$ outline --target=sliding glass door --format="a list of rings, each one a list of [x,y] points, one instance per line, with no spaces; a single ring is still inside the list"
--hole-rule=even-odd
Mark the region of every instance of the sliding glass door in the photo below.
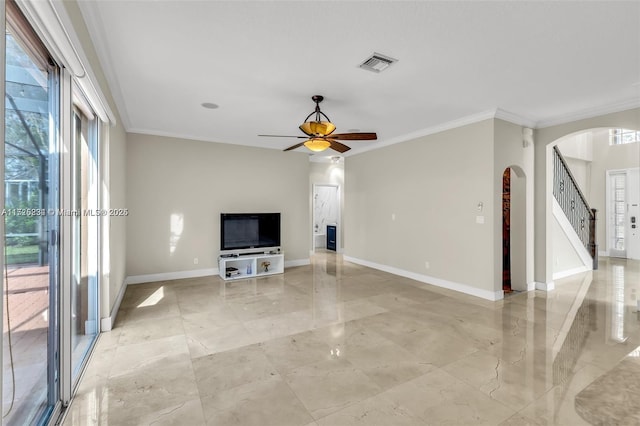
[[[13,3],[7,2],[6,38],[5,97],[4,195],[3,218],[5,227],[4,250],[5,259],[4,280],[3,345],[3,424],[10,425],[38,424],[48,418],[58,400],[58,384],[59,372],[58,353],[59,319],[58,310],[59,269],[57,245],[58,221],[54,213],[58,208],[58,143],[57,139],[58,117],[58,70],[50,59],[47,52]]]
[[[87,105],[78,89],[74,87],[74,97],[75,102],[73,116],[72,184],[73,198],[73,211],[79,213],[72,217],[73,244],[72,249],[72,267],[73,275],[71,291],[71,330],[72,378],[75,386],[84,362],[98,332],[98,243],[98,229],[100,213],[98,203],[97,120]]]
[[[7,0],[6,5],[4,191],[5,204],[2,212],[5,228],[3,245],[5,258],[3,275],[3,402],[2,425],[41,425],[55,419],[63,403],[68,403],[99,332],[99,226],[102,215],[99,209],[98,148],[99,120],[69,72],[58,67],[15,3]]]

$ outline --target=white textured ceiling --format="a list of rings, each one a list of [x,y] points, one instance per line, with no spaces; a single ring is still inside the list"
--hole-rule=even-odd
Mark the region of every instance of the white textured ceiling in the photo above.
[[[395,142],[490,114],[498,109],[531,127],[640,104],[640,2],[516,2],[278,1],[97,1],[79,2],[127,131],[282,149],[295,143],[295,139],[259,138],[258,134],[301,135],[297,127],[313,109],[312,94],[325,95],[322,108],[342,133],[355,129],[378,132],[379,142],[353,141],[350,153]],[[379,75],[357,67],[374,51],[399,59],[397,63]],[[220,105],[214,111],[201,107],[205,101]]]

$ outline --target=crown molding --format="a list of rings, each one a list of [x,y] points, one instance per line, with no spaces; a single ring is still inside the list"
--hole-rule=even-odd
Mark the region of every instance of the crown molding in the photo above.
[[[275,148],[263,146],[258,144],[230,142],[214,138],[216,137],[205,137],[194,135],[161,131],[153,129],[133,128],[127,131],[128,134],[137,134],[141,135],[180,140],[198,142],[203,142],[219,144],[227,146],[246,147],[260,149],[271,149],[279,151],[283,151],[281,148],[273,147]],[[305,152],[297,152],[301,154]]]
[[[91,28],[95,31],[88,31],[88,34],[93,44],[99,64],[101,66],[112,96],[126,132],[131,128],[131,120],[128,113],[117,75],[112,65],[113,61],[106,42],[106,34],[103,23],[100,17],[98,2],[86,1],[79,1],[77,3],[87,28]],[[104,58],[108,59],[105,62]]]
[[[499,119],[524,127],[534,129],[538,129],[604,115],[628,110],[636,108],[640,108],[640,98],[633,98],[602,106],[578,111],[539,121],[535,121],[511,112],[498,108],[471,115],[387,140],[385,140],[370,147],[359,149],[355,152],[351,152],[342,156],[346,157],[358,154],[388,146],[408,141],[429,135],[475,123],[489,119]]]
[[[389,139],[380,141],[374,145],[360,149],[353,153],[343,154],[344,157],[355,155],[408,141],[449,130],[480,122],[486,120],[495,118],[496,114],[496,110],[490,110],[467,116],[430,127]]]
[[[258,146],[252,145],[235,143],[225,142],[216,139],[212,137],[207,138],[200,136],[162,131],[153,129],[137,128],[129,128],[126,133],[161,137],[166,138],[178,139],[192,141],[205,142],[223,144],[229,144],[241,146],[250,146],[258,148]]]
[[[355,152],[343,155],[346,157],[392,145],[416,139],[422,137],[461,127],[490,119],[500,119],[523,127],[536,128],[536,122],[514,113],[498,108],[495,109],[488,110],[475,114],[470,115],[434,126],[386,140],[367,148],[359,149]]]
[[[640,107],[640,97],[636,97],[601,106],[581,110],[538,121],[535,127],[539,129],[567,123],[596,117],[604,115],[628,110]]]
[[[540,121],[535,121],[503,109],[497,108],[470,115],[389,139],[381,140],[367,147],[358,148],[342,154],[335,154],[344,158],[354,155],[413,140],[426,136],[450,130],[490,119],[498,119],[527,128],[537,129],[623,111],[640,107],[640,99],[630,99],[603,106],[575,112]],[[134,128],[126,130],[130,133],[134,133],[173,138],[218,143],[229,143],[218,140],[191,135],[184,135],[147,129]],[[311,154],[310,161],[315,162],[329,162],[322,155]],[[250,144],[243,144],[231,143],[236,145],[270,149]]]
[[[535,128],[537,123],[535,121],[511,112],[498,108],[497,108],[495,112],[494,118],[509,122],[513,124],[519,125],[523,127],[531,128]]]

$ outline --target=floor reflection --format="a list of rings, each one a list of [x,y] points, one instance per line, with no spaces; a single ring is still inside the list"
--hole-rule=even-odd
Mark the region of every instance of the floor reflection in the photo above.
[[[628,423],[639,410],[628,397],[611,406],[605,395],[634,394],[629,381],[640,382],[637,353],[640,342],[640,323],[637,311],[637,296],[640,285],[640,262],[603,258],[599,270],[556,281],[555,291],[519,293],[499,302],[490,302],[342,261],[340,254],[316,253],[311,265],[287,269],[284,275],[228,282],[212,277],[129,286],[114,330],[101,336],[93,358],[64,424],[146,424],[154,422],[189,424],[258,424],[329,425],[370,424],[370,418],[381,424],[491,424],[514,425],[537,424],[577,425],[595,423],[605,415]],[[624,371],[626,381],[616,378]]]

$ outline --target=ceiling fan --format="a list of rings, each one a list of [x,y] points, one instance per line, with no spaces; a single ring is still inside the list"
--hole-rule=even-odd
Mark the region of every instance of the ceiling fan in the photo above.
[[[337,140],[377,140],[377,133],[346,133],[334,134],[336,127],[324,113],[320,109],[319,104],[323,101],[324,97],[320,95],[315,95],[311,98],[316,104],[315,110],[307,116],[304,122],[298,127],[306,136],[259,135],[257,136],[272,137],[284,137],[306,139],[305,141],[287,148],[283,151],[293,150],[303,145],[312,151],[316,152],[320,152],[330,148],[338,152],[343,153],[351,149]]]

